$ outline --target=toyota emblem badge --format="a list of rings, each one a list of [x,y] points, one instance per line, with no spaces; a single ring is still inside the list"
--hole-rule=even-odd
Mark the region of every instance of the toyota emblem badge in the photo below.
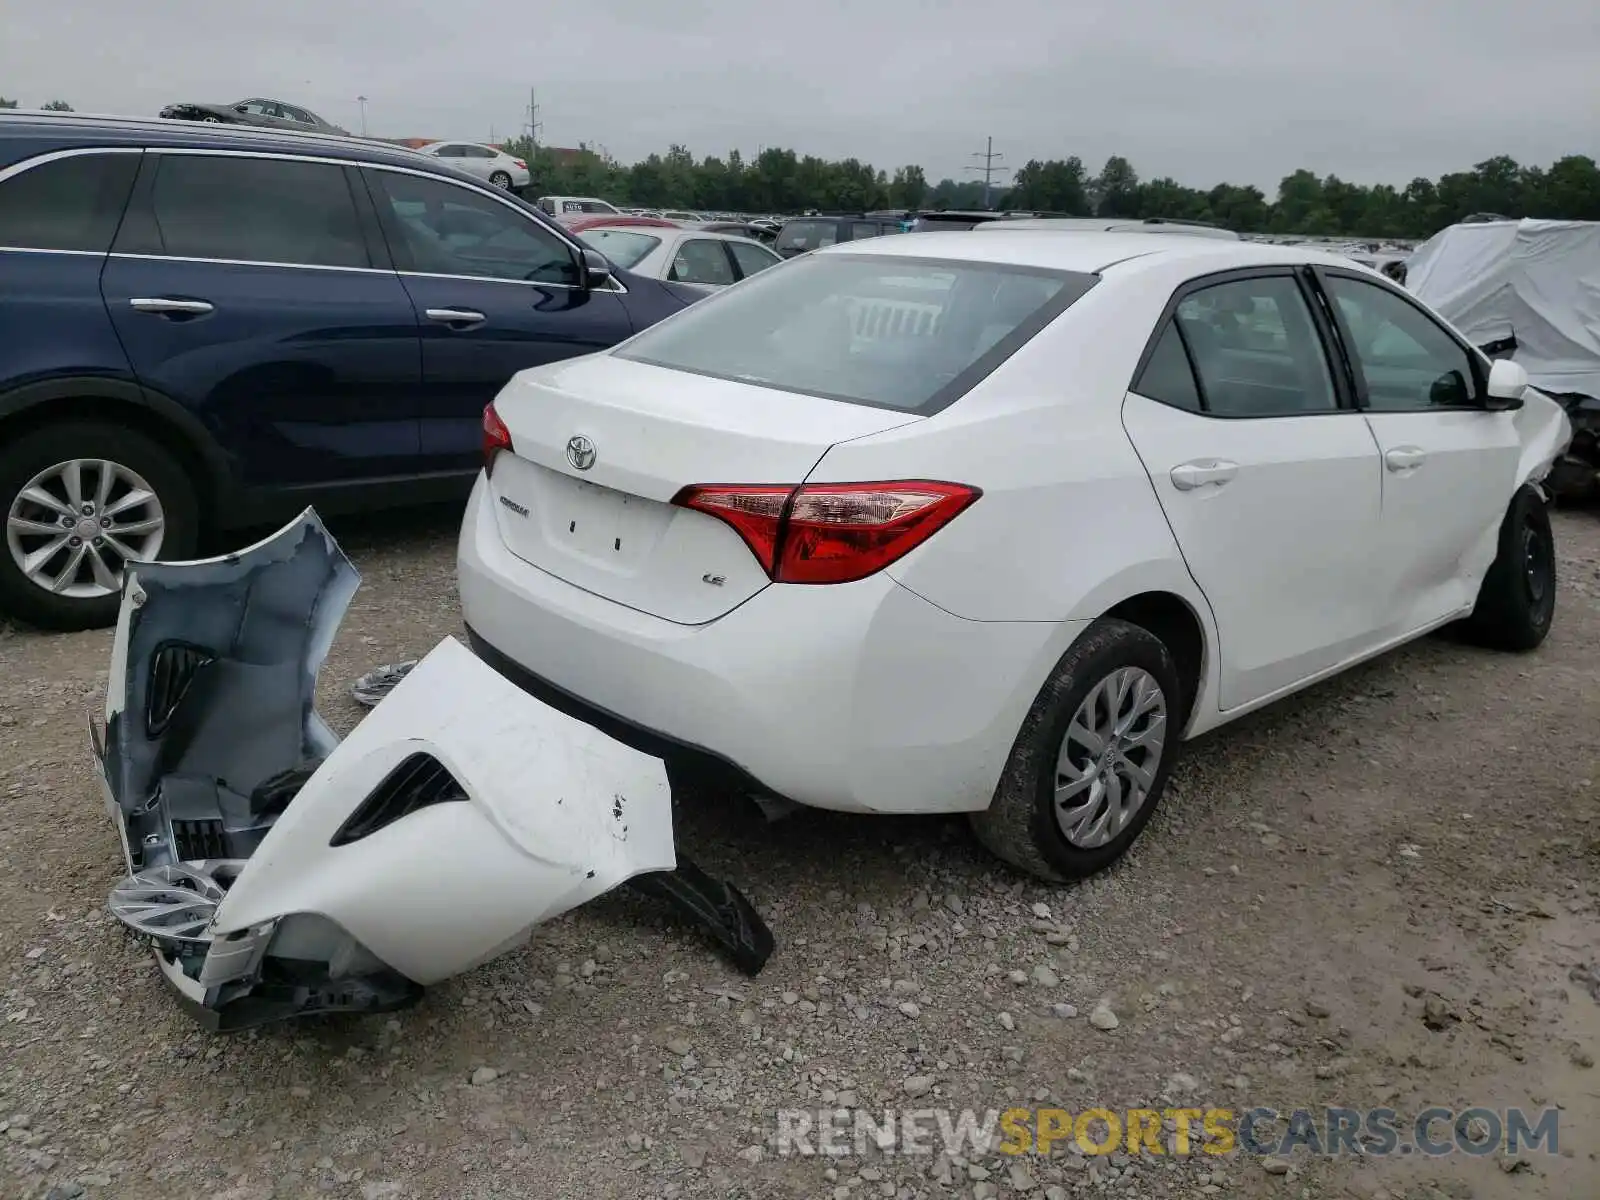
[[[566,457],[570,464],[578,470],[589,470],[597,459],[597,451],[592,441],[584,435],[577,435],[570,438],[566,446]]]

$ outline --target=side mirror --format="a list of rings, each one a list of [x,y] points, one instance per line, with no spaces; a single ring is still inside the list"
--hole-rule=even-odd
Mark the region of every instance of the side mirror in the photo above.
[[[613,276],[613,270],[610,264],[600,252],[592,248],[585,247],[582,252],[582,261],[583,285],[587,290],[605,290],[610,287]]]
[[[1504,411],[1518,409],[1522,406],[1529,383],[1526,371],[1521,365],[1508,359],[1493,360],[1487,383],[1485,407],[1493,411]]]

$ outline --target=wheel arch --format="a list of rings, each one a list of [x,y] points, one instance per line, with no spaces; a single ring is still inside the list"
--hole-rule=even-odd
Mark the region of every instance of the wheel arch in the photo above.
[[[67,377],[28,384],[0,395],[0,437],[12,438],[35,429],[70,420],[104,420],[139,431],[174,453],[189,471],[202,512],[228,499],[234,487],[227,456],[198,417],[171,399],[126,380],[95,377]]]
[[[1181,719],[1177,724],[1185,731],[1190,725],[1206,680],[1212,657],[1205,624],[1193,604],[1172,591],[1152,590],[1130,596],[1107,609],[1101,616],[1123,620],[1143,628],[1161,640],[1172,656],[1185,690],[1181,700]]]

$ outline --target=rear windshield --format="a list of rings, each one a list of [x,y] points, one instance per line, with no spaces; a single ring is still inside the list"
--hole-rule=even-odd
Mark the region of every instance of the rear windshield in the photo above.
[[[562,203],[563,213],[608,214],[614,214],[618,211],[606,202],[595,200],[567,200]]]
[[[616,229],[590,229],[577,234],[580,239],[602,253],[616,266],[625,270],[631,269],[656,247],[660,245],[661,239],[651,235]]]
[[[838,226],[836,221],[796,220],[784,224],[775,243],[775,248],[779,250],[811,251],[835,244],[838,239]]]
[[[997,264],[873,255],[832,254],[801,259],[758,275],[715,299],[702,301],[635,337],[615,352],[620,357],[662,367],[843,401],[928,415],[955,401],[1094,285],[1096,276]]]

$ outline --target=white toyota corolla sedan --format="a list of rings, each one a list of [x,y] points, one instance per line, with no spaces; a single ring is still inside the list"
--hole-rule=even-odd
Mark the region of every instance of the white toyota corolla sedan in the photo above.
[[[511,680],[687,772],[708,768],[745,791],[825,808],[876,813],[968,812],[983,843],[1015,865],[1048,879],[1080,878],[1112,863],[1138,835],[1156,806],[1180,742],[1453,621],[1494,647],[1529,651],[1545,638],[1554,611],[1554,542],[1539,483],[1571,434],[1565,415],[1510,361],[1491,362],[1404,290],[1342,257],[1302,248],[1137,233],[924,233],[836,246],[761,273],[601,353],[521,371],[484,413],[486,459],[459,536],[459,590],[474,649]]]

